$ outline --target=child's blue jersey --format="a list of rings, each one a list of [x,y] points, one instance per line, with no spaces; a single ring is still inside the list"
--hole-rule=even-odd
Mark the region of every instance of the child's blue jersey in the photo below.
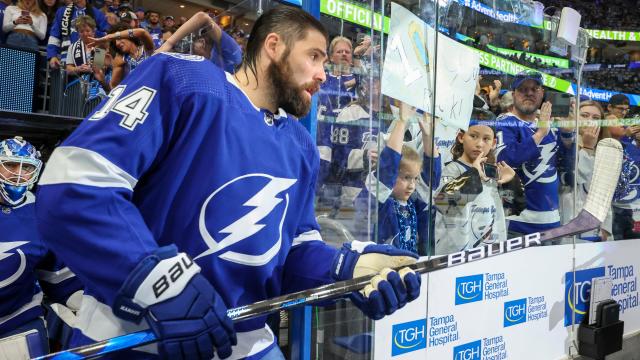
[[[497,146],[497,161],[504,161],[510,166],[514,168],[524,187],[526,207],[519,215],[509,217],[509,230],[525,234],[557,227],[560,223],[559,210],[559,183],[556,165],[556,155],[558,148],[558,142],[555,129],[551,130],[543,139],[539,145],[534,142],[533,135],[537,129],[533,123],[522,120],[512,114],[497,118],[496,124]]]
[[[21,326],[43,315],[43,309],[41,305],[43,297],[43,290],[47,295],[50,302],[65,303],[68,297],[77,290],[81,290],[82,286],[69,269],[62,266],[48,250],[42,242],[37,230],[36,223],[34,197],[31,193],[27,193],[26,202],[14,208],[0,206],[0,226],[2,233],[0,240],[0,336]]]
[[[40,182],[39,216],[46,241],[81,278],[93,300],[82,302],[81,317],[86,302],[110,320],[84,323],[83,334],[93,339],[108,338],[133,329],[133,324],[115,318],[109,309],[118,290],[136,264],[160,246],[174,244],[193,258],[229,308],[332,282],[329,267],[337,251],[322,242],[314,212],[314,192],[319,160],[317,149],[305,128],[283,111],[275,115],[252,104],[230,75],[200,56],[167,53],[154,56],[144,62],[119,86],[111,91],[109,101],[105,102],[53,153]],[[235,324],[239,345],[234,348],[233,358],[257,354],[273,345],[274,339],[265,322],[265,316]]]

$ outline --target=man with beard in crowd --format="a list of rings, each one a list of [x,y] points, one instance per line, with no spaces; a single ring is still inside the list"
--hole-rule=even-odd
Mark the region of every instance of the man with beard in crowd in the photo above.
[[[52,155],[40,184],[37,214],[44,239],[87,286],[72,345],[81,345],[149,327],[157,335],[159,356],[171,359],[211,359],[215,353],[218,357],[284,359],[271,330],[266,326],[264,317],[234,323],[226,316],[228,309],[300,290],[368,274],[379,274],[360,292],[349,294],[354,304],[374,320],[392,313],[419,295],[420,277],[406,267],[397,272],[389,269],[415,263],[415,255],[386,245],[355,241],[337,250],[323,243],[314,214],[314,189],[320,159],[313,140],[296,118],[308,114],[312,97],[325,79],[326,31],[319,21],[299,8],[280,6],[265,13],[255,23],[241,67],[233,76],[199,56],[163,52],[149,59],[111,92],[111,100],[84,122]],[[118,353],[121,358],[138,358],[130,351]]]

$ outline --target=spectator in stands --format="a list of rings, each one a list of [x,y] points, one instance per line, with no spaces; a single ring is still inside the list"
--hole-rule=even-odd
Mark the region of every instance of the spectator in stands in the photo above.
[[[117,13],[117,10],[119,5],[119,1],[114,5],[114,0],[104,0],[103,5],[100,9],[100,10],[105,16],[109,13]]]
[[[46,15],[47,19],[47,31],[44,39],[48,39],[51,27],[54,21],[57,10],[60,6],[57,0],[38,0],[38,3],[42,12]],[[46,43],[42,45],[46,45]]]
[[[352,55],[352,43],[350,39],[342,36],[337,36],[331,42],[329,46],[329,62],[326,76],[326,80],[321,86],[319,94],[320,111],[328,116],[336,117],[344,107],[356,98],[356,79],[352,71],[353,60]]]
[[[120,23],[111,28],[108,35],[97,39],[92,39],[93,43],[89,45],[97,44],[95,45],[110,43],[117,55],[113,61],[112,67],[113,67],[112,77],[110,83],[110,88],[117,86],[121,81],[143,61],[153,54],[154,48],[153,40],[150,35],[146,30],[138,28],[134,29],[129,28],[127,25]]]
[[[135,13],[130,11],[128,12],[121,12],[120,15],[120,22],[125,24],[130,28],[137,28],[138,26],[138,19]]]
[[[146,20],[145,22],[146,26],[140,26],[148,31],[153,39],[155,47],[158,48],[160,47],[163,41],[162,38],[163,34],[162,27],[160,23],[160,14],[156,11],[152,10],[148,10],[146,14]]]
[[[170,16],[165,16],[163,20],[163,27],[166,28],[174,28],[176,24],[173,16],[169,15]]]
[[[517,216],[510,216],[508,226],[509,238],[556,227],[560,225],[559,204],[559,196],[558,191],[559,185],[556,164],[556,154],[558,147],[558,138],[555,131],[550,128],[551,103],[546,101],[543,105],[544,90],[542,86],[542,76],[539,72],[531,71],[525,71],[517,74],[512,84],[514,103],[513,112],[500,117],[496,121],[497,155],[497,162],[504,161],[510,166],[516,169],[517,174],[525,185],[526,208]],[[540,119],[536,116],[540,107]]]
[[[177,26],[179,27],[186,23],[188,21],[187,17],[183,16],[180,16],[178,19],[178,21],[176,25]]]
[[[65,68],[68,74],[75,75],[89,74],[92,72],[91,65],[91,55],[93,47],[88,45],[91,43],[91,39],[95,37],[96,24],[94,19],[85,15],[77,18],[76,21],[76,28],[80,36],[79,40],[75,42],[70,46],[65,64]]]
[[[86,100],[92,100],[99,97],[106,97],[106,92],[109,87],[105,81],[104,74],[109,72],[103,68],[106,58],[101,60],[102,64],[94,63],[95,51],[94,47],[90,45],[95,35],[96,24],[94,19],[86,15],[76,18],[76,27],[80,35],[80,39],[71,45],[68,52],[65,68],[68,74],[76,76],[87,85]],[[99,76],[94,76],[97,72]]]
[[[514,100],[513,97],[513,93],[512,91],[508,91],[500,97],[499,104],[499,111],[500,111],[498,115],[504,113],[509,113],[513,111]]]
[[[120,18],[115,13],[109,12],[105,15],[106,17],[107,22],[110,28],[112,26],[120,22]]]
[[[205,12],[198,12],[193,16],[170,37],[162,45],[157,52],[165,52],[170,51],[183,39],[191,33],[196,33],[201,32],[204,37],[199,38],[203,45],[202,49],[207,49],[208,54],[204,53],[198,54],[204,56],[228,72],[233,73],[236,66],[242,61],[242,50],[231,36],[222,30],[216,22]]]
[[[129,12],[133,12],[133,9],[131,5],[128,1],[123,1],[125,2],[121,2],[119,6],[118,5],[117,15],[122,16],[123,13]]]
[[[620,123],[626,116],[630,109],[628,96],[621,94],[614,94],[609,100],[607,107],[607,114],[605,119],[609,121],[609,126],[607,129],[606,135],[620,140],[623,136],[629,137],[633,135],[633,129],[636,127],[627,127]]]
[[[55,69],[59,68],[61,64],[61,59],[66,59],[67,49],[71,44],[79,39],[79,35],[74,25],[75,19],[83,15],[91,16],[95,21],[97,25],[96,34],[101,35],[105,32],[108,26],[105,15],[87,3],[87,0],[73,0],[73,3],[58,9],[54,22],[52,25],[47,48],[47,56],[50,66]]]
[[[139,7],[137,9],[136,7],[135,13],[137,17],[138,21],[138,22],[141,26],[142,24],[146,19],[146,13],[144,9],[145,8]]]
[[[10,45],[38,50],[38,40],[44,40],[47,28],[47,17],[41,10],[38,5],[36,0],[18,0],[16,5],[8,6],[5,10],[2,26],[2,31],[7,34],[6,43]]]
[[[3,22],[4,14],[6,7],[12,5],[13,1],[11,0],[0,0],[0,24],[2,24]],[[0,44],[4,44],[6,36],[2,30],[1,25],[0,26]]]

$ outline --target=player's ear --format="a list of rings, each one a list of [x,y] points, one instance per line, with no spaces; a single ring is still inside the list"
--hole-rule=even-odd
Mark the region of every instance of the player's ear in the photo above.
[[[283,40],[282,40],[281,36],[274,32],[268,34],[265,38],[264,45],[264,50],[266,54],[270,60],[275,61],[278,57],[279,50],[284,44]]]

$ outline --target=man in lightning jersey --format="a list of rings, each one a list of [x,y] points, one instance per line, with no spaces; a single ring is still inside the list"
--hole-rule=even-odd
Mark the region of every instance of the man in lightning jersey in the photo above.
[[[631,137],[625,135],[620,139],[624,148],[624,157],[623,172],[625,180],[625,189],[624,193],[614,199],[612,207],[613,213],[613,234],[615,240],[632,239],[640,238],[640,137],[640,133],[635,132]]]
[[[528,71],[520,73],[515,77],[512,87],[514,99],[514,111],[499,117],[496,122],[497,146],[497,161],[504,161],[515,169],[524,186],[526,202],[525,209],[518,215],[509,216],[508,231],[514,235],[519,234],[526,234],[556,227],[560,225],[559,207],[559,183],[556,166],[556,154],[558,147],[558,140],[556,134],[556,129],[550,129],[549,122],[551,110],[551,104],[547,102],[542,105],[539,124],[535,114],[542,103],[544,92],[541,73]]]
[[[72,294],[81,289],[81,285],[68,268],[61,266],[43,243],[37,231],[35,216],[35,197],[27,188],[36,182],[42,163],[39,158],[39,154],[31,144],[19,137],[4,140],[0,142],[0,225],[2,232],[0,240],[0,353],[2,358],[30,358],[48,353],[48,336],[43,318],[44,314],[42,303],[44,290],[49,301],[64,304],[70,299]]]
[[[255,22],[241,67],[232,76],[199,56],[165,53],[151,57],[109,94],[110,98],[55,150],[41,179],[37,212],[45,240],[86,285],[73,345],[85,344],[149,327],[159,339],[157,346],[117,355],[128,358],[161,356],[169,359],[253,358],[283,358],[263,316],[232,324],[226,310],[283,294],[362,275],[379,273],[364,290],[349,295],[356,306],[377,320],[419,296],[420,277],[406,267],[398,272],[381,269],[414,263],[416,258],[407,252],[372,243],[354,242],[336,250],[322,242],[313,207],[319,158],[313,139],[295,118],[308,113],[312,97],[325,77],[326,31],[318,20],[298,8],[283,6],[268,10]]]

